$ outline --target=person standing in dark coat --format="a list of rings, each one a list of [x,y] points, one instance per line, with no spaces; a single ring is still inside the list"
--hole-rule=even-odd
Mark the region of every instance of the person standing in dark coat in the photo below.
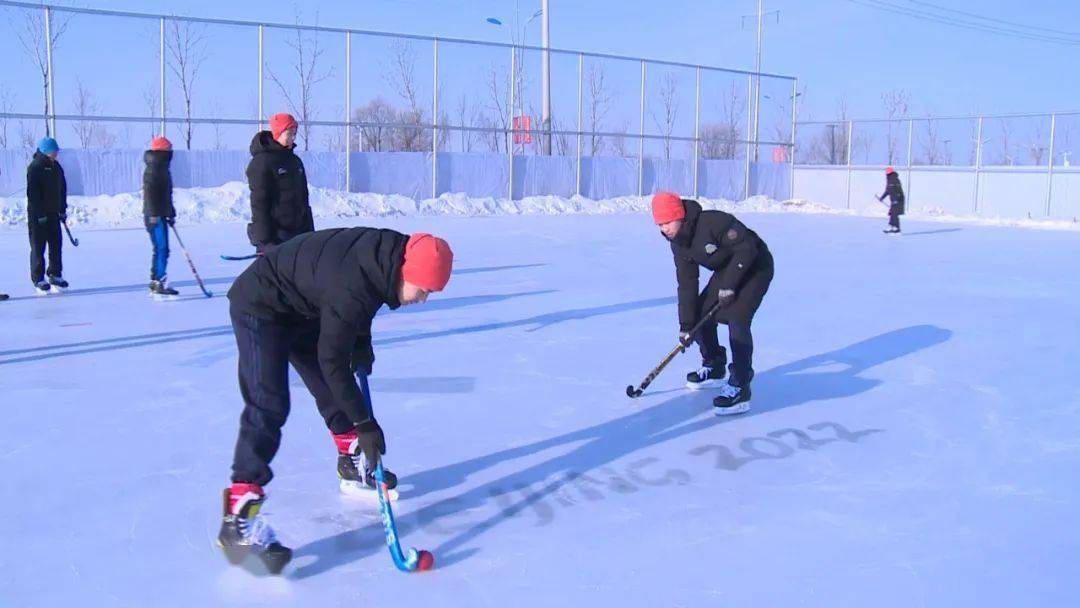
[[[145,151],[144,158],[146,166],[143,177],[143,204],[144,223],[150,238],[153,249],[151,263],[149,291],[152,295],[160,297],[169,297],[178,295],[178,291],[170,287],[167,282],[167,265],[169,254],[169,239],[168,228],[174,224],[176,214],[173,202],[173,188],[170,170],[170,165],[173,155],[171,142],[162,135],[153,139],[149,150]]]
[[[879,201],[883,201],[886,196],[890,198],[889,217],[889,228],[883,231],[887,234],[901,233],[900,226],[899,216],[905,214],[905,199],[903,190],[898,173],[891,166],[886,168],[886,190],[881,196],[877,197]]]
[[[717,416],[747,412],[750,408],[753,342],[750,324],[768,289],[774,274],[774,260],[764,241],[732,215],[721,211],[704,211],[696,201],[681,198],[674,192],[659,192],[652,199],[653,219],[670,243],[676,269],[680,331],[680,341],[687,346],[696,340],[702,356],[702,368],[687,375],[687,388],[696,389],[719,383],[720,394],[713,402]],[[727,381],[722,383],[728,353],[719,343],[717,332],[719,322],[727,325],[732,356]],[[688,335],[689,330],[718,302],[721,308],[705,324],[696,336]],[[705,288],[699,293],[699,270],[701,266],[713,272]]]
[[[383,304],[394,310],[402,305],[425,302],[429,293],[443,290],[451,277],[453,254],[447,242],[428,234],[405,235],[388,229],[355,228],[322,230],[298,236],[263,254],[236,279],[228,294],[231,320],[238,346],[240,391],[245,403],[232,466],[231,486],[224,491],[224,513],[219,542],[231,563],[239,563],[254,554],[272,571],[279,571],[291,557],[291,551],[277,542],[268,524],[257,515],[265,496],[263,488],[272,478],[270,463],[280,446],[282,428],[290,409],[288,368],[291,363],[311,393],[337,447],[339,476],[342,492],[355,493],[375,487],[374,469],[387,449],[383,432],[370,408],[366,378],[373,366],[372,320]],[[390,489],[396,486],[396,477],[384,470],[384,479]]]
[[[314,230],[313,217],[309,202],[309,192],[303,161],[294,153],[297,122],[290,114],[280,113],[270,117],[270,131],[261,131],[254,136],[250,146],[252,157],[246,171],[251,196],[251,221],[248,226],[249,240],[259,253],[263,253],[294,237]]]
[[[39,295],[48,294],[51,290],[67,288],[69,283],[62,278],[62,241],[61,224],[66,221],[67,201],[67,186],[63,168],[57,160],[59,147],[55,139],[45,136],[40,142],[27,171],[27,215],[31,248],[30,263],[32,280]],[[45,265],[45,252],[48,247],[48,266]]]

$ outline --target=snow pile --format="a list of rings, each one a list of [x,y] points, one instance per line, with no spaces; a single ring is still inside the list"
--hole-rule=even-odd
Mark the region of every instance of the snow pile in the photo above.
[[[461,193],[444,193],[437,198],[418,201],[405,196],[368,193],[353,193],[312,187],[311,204],[315,218],[382,217],[405,216],[490,216],[643,213],[649,211],[649,197],[628,196],[597,200],[580,197],[535,196],[513,201],[504,198],[470,197]],[[179,218],[187,224],[246,222],[250,217],[249,190],[243,182],[230,182],[220,187],[176,189],[174,199]],[[69,215],[71,224],[93,227],[137,227],[142,225],[142,193],[134,192],[114,195],[69,196]],[[763,196],[755,196],[741,202],[719,199],[698,198],[703,207],[738,213],[785,213],[855,215],[885,218],[885,209],[872,209],[859,213],[803,199],[779,201]],[[947,215],[939,208],[914,209],[904,217],[948,222],[1080,231],[1080,224],[1071,221],[1039,219],[1013,219]],[[25,226],[25,197],[0,197],[0,226]]]

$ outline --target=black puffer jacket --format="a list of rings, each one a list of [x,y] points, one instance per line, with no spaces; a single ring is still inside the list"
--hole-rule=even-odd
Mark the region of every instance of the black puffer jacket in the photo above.
[[[891,206],[890,213],[904,214],[905,208],[905,198],[900,178],[898,174],[894,172],[887,175],[886,191],[879,198],[883,200],[886,196],[890,198]]]
[[[32,160],[27,169],[27,211],[28,221],[32,221],[52,214],[58,216],[67,212],[67,188],[65,175],[60,163],[39,152],[35,152]]]
[[[764,241],[732,215],[722,211],[703,211],[699,203],[693,200],[683,199],[686,214],[683,226],[671,243],[677,274],[680,329],[687,332],[698,320],[699,266],[720,273],[717,289],[729,289],[737,292],[754,269],[759,258],[771,260],[771,256]]]
[[[174,218],[176,214],[173,202],[173,186],[169,167],[174,153],[170,150],[149,150],[144,153],[144,161],[146,165],[143,177],[143,214],[147,217],[157,217]]]
[[[356,425],[369,418],[352,371],[354,367],[370,369],[374,359],[371,342],[371,323],[378,309],[384,304],[393,309],[400,307],[397,290],[408,236],[392,230],[369,228],[321,230],[296,237],[260,257],[239,276],[228,293],[232,310],[283,323],[298,323],[314,319],[319,321],[318,359],[325,380],[342,409]]]
[[[285,242],[295,236],[315,230],[309,202],[308,184],[302,160],[291,150],[278,143],[269,131],[261,131],[254,136],[250,146],[252,157],[246,171],[251,197],[251,208],[252,220],[248,227],[248,235],[252,244],[259,250]]]

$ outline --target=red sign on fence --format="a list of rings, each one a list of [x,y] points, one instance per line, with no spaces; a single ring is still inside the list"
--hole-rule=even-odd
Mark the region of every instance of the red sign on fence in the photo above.
[[[772,161],[775,163],[786,163],[788,159],[788,151],[786,147],[780,146],[774,146],[772,152]]]
[[[514,135],[513,140],[515,144],[527,144],[532,142],[531,123],[531,116],[526,115],[522,116],[515,116],[512,123]]]

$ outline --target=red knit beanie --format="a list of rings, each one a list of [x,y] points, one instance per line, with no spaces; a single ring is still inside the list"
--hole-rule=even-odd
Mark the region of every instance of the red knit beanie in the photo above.
[[[653,195],[651,206],[653,217],[656,224],[660,225],[685,218],[686,213],[685,208],[678,194],[671,192],[659,192]]]
[[[163,136],[159,136],[154,138],[151,142],[150,149],[156,151],[165,151],[172,150],[172,144],[170,140]]]
[[[279,113],[273,115],[270,120],[270,128],[272,135],[275,140],[279,138],[283,132],[289,129],[296,129],[298,125],[294,117],[287,113]]]
[[[895,171],[893,167],[890,166],[885,169],[885,174],[888,175],[895,173]]]
[[[448,283],[452,269],[453,253],[446,241],[440,238],[424,233],[418,233],[410,236],[405,248],[402,270],[402,278],[412,284],[430,291],[441,291]]]

